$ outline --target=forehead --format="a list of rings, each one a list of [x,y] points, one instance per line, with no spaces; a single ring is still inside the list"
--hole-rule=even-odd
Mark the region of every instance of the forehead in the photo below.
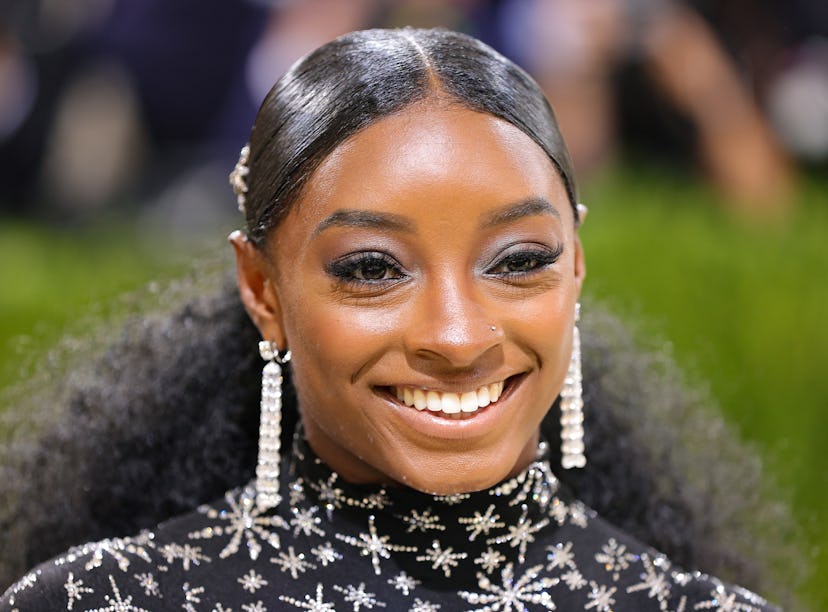
[[[373,124],[342,143],[322,162],[308,182],[286,221],[311,224],[342,208],[397,212],[410,216],[449,216],[453,213],[476,216],[485,214],[487,209],[530,197],[543,196],[558,209],[564,219],[572,220],[571,208],[562,179],[547,155],[528,135],[504,120],[454,104],[419,103]]]

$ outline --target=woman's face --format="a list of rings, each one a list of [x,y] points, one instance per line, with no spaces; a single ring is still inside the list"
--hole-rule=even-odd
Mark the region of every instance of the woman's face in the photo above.
[[[285,220],[270,237],[263,258],[236,239],[243,299],[264,336],[292,349],[292,371],[308,442],[318,455],[349,481],[400,483],[428,492],[446,494],[483,489],[524,468],[535,456],[540,422],[562,388],[571,350],[575,305],[584,275],[583,257],[564,183],[545,153],[528,136],[507,122],[451,104],[423,102],[374,124],[343,143],[320,165]]]

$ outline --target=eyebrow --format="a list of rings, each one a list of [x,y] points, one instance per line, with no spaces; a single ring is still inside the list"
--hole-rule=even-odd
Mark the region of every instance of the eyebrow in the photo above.
[[[410,233],[414,231],[414,227],[411,221],[402,216],[390,213],[345,209],[341,209],[334,212],[319,223],[314,232],[314,237],[330,227],[355,227],[387,230]]]
[[[320,222],[312,234],[315,236],[332,227],[356,227],[410,233],[415,231],[413,223],[405,217],[391,213],[346,209],[341,209],[334,212]],[[533,196],[482,215],[481,227],[490,227],[507,223],[526,217],[540,215],[551,215],[561,220],[560,212],[547,200],[539,196]]]
[[[512,204],[507,205],[494,211],[488,212],[482,215],[481,224],[482,227],[491,227],[511,222],[526,217],[540,215],[552,215],[561,221],[561,216],[559,212],[549,201],[542,197],[538,196],[533,196]]]

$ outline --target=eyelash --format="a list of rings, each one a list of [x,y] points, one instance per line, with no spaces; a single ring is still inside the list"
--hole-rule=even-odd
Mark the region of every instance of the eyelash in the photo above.
[[[512,280],[521,280],[550,266],[557,262],[563,252],[563,245],[557,245],[554,249],[542,248],[531,248],[519,250],[508,254],[497,261],[486,273],[491,276],[503,277]],[[524,265],[528,263],[532,265],[528,269],[518,270],[510,270],[496,271],[500,268],[511,265]]]
[[[359,287],[384,285],[398,282],[407,276],[398,262],[387,254],[379,252],[362,252],[347,256],[330,263],[327,267],[327,272],[339,282]],[[563,245],[558,245],[554,249],[542,248],[525,249],[510,253],[500,259],[486,271],[487,275],[515,281],[524,279],[554,264],[563,253]],[[512,265],[525,265],[530,264],[529,269],[497,271],[501,268]],[[369,274],[382,270],[382,276],[378,278],[365,277],[370,266],[375,267]]]
[[[340,282],[357,286],[368,285],[376,285],[397,282],[405,277],[400,265],[391,257],[381,252],[363,252],[344,257],[329,264],[326,271]],[[383,266],[384,273],[382,278],[366,278],[365,273],[368,266],[379,266]],[[385,278],[389,271],[394,275]]]

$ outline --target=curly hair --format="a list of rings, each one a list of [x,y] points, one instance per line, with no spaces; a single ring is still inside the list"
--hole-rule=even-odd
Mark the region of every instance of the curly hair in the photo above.
[[[259,335],[243,308],[233,283],[225,277],[219,289],[205,295],[202,283],[178,282],[174,307],[131,318],[117,338],[95,359],[89,359],[94,337],[68,342],[53,360],[53,368],[23,382],[5,418],[39,425],[17,435],[2,451],[2,485],[0,503],[0,585],[8,584],[26,569],[82,542],[134,533],[192,509],[253,478],[255,468],[261,362],[256,350]],[[792,527],[785,504],[767,502],[758,457],[735,438],[704,394],[687,387],[667,354],[637,348],[623,324],[594,304],[588,304],[582,322],[586,443],[589,462],[585,470],[559,470],[560,456],[553,453],[553,468],[580,499],[613,523],[687,567],[700,569],[788,600],[795,550],[784,544]],[[287,368],[283,416],[283,448],[287,448],[299,416]],[[559,410],[553,405],[542,426],[548,440],[559,437]],[[63,364],[69,363],[65,386],[54,384]]]

